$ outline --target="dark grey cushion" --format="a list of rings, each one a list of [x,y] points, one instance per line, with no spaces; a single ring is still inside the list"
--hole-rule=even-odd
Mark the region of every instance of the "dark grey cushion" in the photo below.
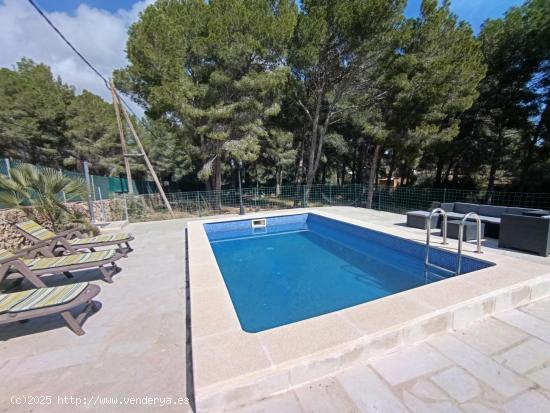
[[[487,223],[500,224],[501,222],[501,218],[499,217],[481,216],[480,215],[480,219],[483,223]]]
[[[453,213],[454,212],[465,214],[469,212],[478,212],[479,206],[478,204],[464,203],[457,202],[454,205]]]
[[[478,210],[478,214],[481,216],[492,217],[499,217],[503,215],[505,213],[507,213],[507,208],[502,206],[480,205]]]
[[[416,211],[409,211],[405,214],[409,215],[416,216],[428,217],[430,214],[431,213],[427,211],[423,211],[420,210]]]
[[[527,208],[511,207],[507,207],[509,208],[506,208],[506,214],[517,215],[522,215],[524,211],[525,212],[530,211],[534,211],[537,209]]]
[[[464,216],[465,214],[458,213],[454,212],[448,212],[447,215],[448,220],[461,220]]]
[[[454,203],[441,203],[440,206],[440,208],[444,209],[447,212],[452,212],[454,208]]]

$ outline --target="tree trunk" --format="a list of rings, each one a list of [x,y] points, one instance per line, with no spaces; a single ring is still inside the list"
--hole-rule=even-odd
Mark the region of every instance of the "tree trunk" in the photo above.
[[[453,187],[456,187],[458,182],[458,178],[460,170],[459,164],[457,163],[456,163],[453,169],[453,177],[451,183]]]
[[[529,171],[534,162],[535,156],[535,151],[539,140],[543,138],[543,130],[545,126],[550,120],[550,101],[547,99],[545,103],[545,108],[539,119],[537,126],[532,138],[529,138],[526,156],[522,162],[522,168],[520,176],[520,191],[524,191],[527,185],[527,182]]]
[[[299,186],[302,182],[303,175],[303,171],[304,167],[303,168],[304,158],[304,147],[305,145],[303,141],[302,142],[300,146],[300,156],[298,160],[297,170],[295,182],[296,186],[295,196],[294,199],[293,206],[296,207],[298,206],[300,201],[299,190]]]
[[[395,170],[396,156],[395,152],[392,156],[390,163],[390,167],[389,172],[387,178],[386,185],[387,187],[391,187],[392,185],[392,180],[393,174]]]
[[[321,111],[322,103],[325,97],[325,87],[324,81],[317,92],[315,110],[313,116],[310,117],[312,123],[311,136],[311,142],[309,151],[308,168],[306,178],[306,184],[304,196],[304,203],[307,207],[307,201],[309,197],[309,193],[316,176],[323,149],[324,140],[330,121],[331,115],[330,110],[326,114],[322,125],[320,125]]]
[[[490,192],[494,190],[496,177],[497,166],[497,162],[494,160],[492,160],[490,167],[487,191]]]
[[[524,158],[521,163],[521,170],[519,180],[520,192],[523,192],[527,186],[527,182],[529,171],[533,163],[536,143],[538,141],[538,137],[535,135],[533,138],[529,139],[528,145],[527,152]]]
[[[213,162],[213,209],[216,210],[221,210],[221,194],[222,176],[221,161],[218,155]]]
[[[500,156],[503,145],[503,135],[504,133],[503,128],[500,127],[498,130],[498,138],[490,160],[490,168],[488,180],[488,184],[487,191],[490,192],[494,190],[496,177],[497,167],[500,160]],[[489,195],[488,201],[491,202],[491,195]]]
[[[276,195],[277,197],[280,196],[281,192],[282,176],[282,169],[279,165],[276,169],[275,175],[276,181]]]
[[[451,161],[449,163],[444,175],[444,178],[442,182],[443,186],[447,186],[447,185],[449,182],[449,177],[452,169],[455,163]]]
[[[315,149],[312,141],[312,147],[310,150],[310,154],[313,158],[313,162],[309,161],[308,164],[308,169],[306,177],[306,186],[305,188],[304,201],[306,207],[309,196],[310,190],[315,178],[318,168],[323,146],[323,143],[325,135],[325,131],[319,131],[318,135],[318,140]]]
[[[356,183],[357,171],[357,145],[358,144],[354,143],[353,153],[352,162],[352,174],[351,183],[354,184]]]
[[[400,177],[400,185],[403,186],[404,186],[407,173],[408,169],[408,165],[409,164],[405,163],[400,167],[399,172],[401,176]]]
[[[370,165],[368,184],[368,188],[366,204],[366,208],[372,208],[372,202],[375,188],[376,184],[378,159],[379,159],[381,146],[380,144],[376,144],[372,157]]]
[[[435,182],[434,182],[436,187],[440,187],[442,183],[442,176],[443,172],[444,160],[442,156],[438,156],[438,159],[436,167],[435,178]]]

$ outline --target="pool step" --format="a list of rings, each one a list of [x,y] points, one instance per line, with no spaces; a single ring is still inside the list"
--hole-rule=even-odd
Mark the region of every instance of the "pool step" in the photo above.
[[[425,271],[430,272],[429,268],[433,268],[450,274],[454,276],[455,274],[456,276],[456,272],[452,270],[450,270],[444,267],[442,267],[431,262],[425,262]]]

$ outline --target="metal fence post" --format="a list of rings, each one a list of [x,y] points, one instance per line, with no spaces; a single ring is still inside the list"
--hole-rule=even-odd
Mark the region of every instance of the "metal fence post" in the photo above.
[[[127,195],[125,192],[123,195],[123,203],[125,216],[125,220],[128,221],[129,221],[128,207],[127,200]]]
[[[446,201],[446,195],[447,189],[445,186],[443,194],[443,203],[447,202]]]
[[[198,216],[201,216],[201,210],[200,201],[200,197],[199,192],[196,192],[196,198],[197,208]]]
[[[92,197],[92,189],[89,171],[88,161],[83,161],[83,166],[85,178],[88,189],[87,197],[89,214],[91,223],[92,222],[93,224],[95,221],[94,207]]]
[[[97,187],[98,191],[100,204],[101,216],[101,220],[102,222],[106,222],[105,206],[104,205],[102,196],[101,187],[99,186]]]
[[[91,184],[93,200],[95,201],[97,199],[95,191],[95,188],[94,175],[90,175],[91,180]]]
[[[6,174],[11,180],[11,173],[10,171],[11,167],[9,158],[4,158],[4,161],[6,169]]]
[[[67,202],[66,195],[65,191],[61,191],[61,195],[62,197],[63,203],[66,203]],[[61,177],[63,177],[63,172],[61,168],[59,168],[58,171]]]

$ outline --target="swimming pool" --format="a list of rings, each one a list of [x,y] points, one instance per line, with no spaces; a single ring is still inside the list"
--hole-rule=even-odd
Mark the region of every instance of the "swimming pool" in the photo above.
[[[450,273],[438,271],[426,275],[424,269],[424,248],[422,244],[391,235],[310,213],[265,218],[265,222],[256,222],[257,227],[253,228],[253,220],[238,220],[204,224],[205,230],[233,304],[242,329],[247,332],[254,333],[350,307],[446,278]],[[430,254],[430,261],[449,270],[456,268],[457,255],[448,251],[432,248]],[[494,265],[493,263],[463,256],[462,273],[479,270]]]

